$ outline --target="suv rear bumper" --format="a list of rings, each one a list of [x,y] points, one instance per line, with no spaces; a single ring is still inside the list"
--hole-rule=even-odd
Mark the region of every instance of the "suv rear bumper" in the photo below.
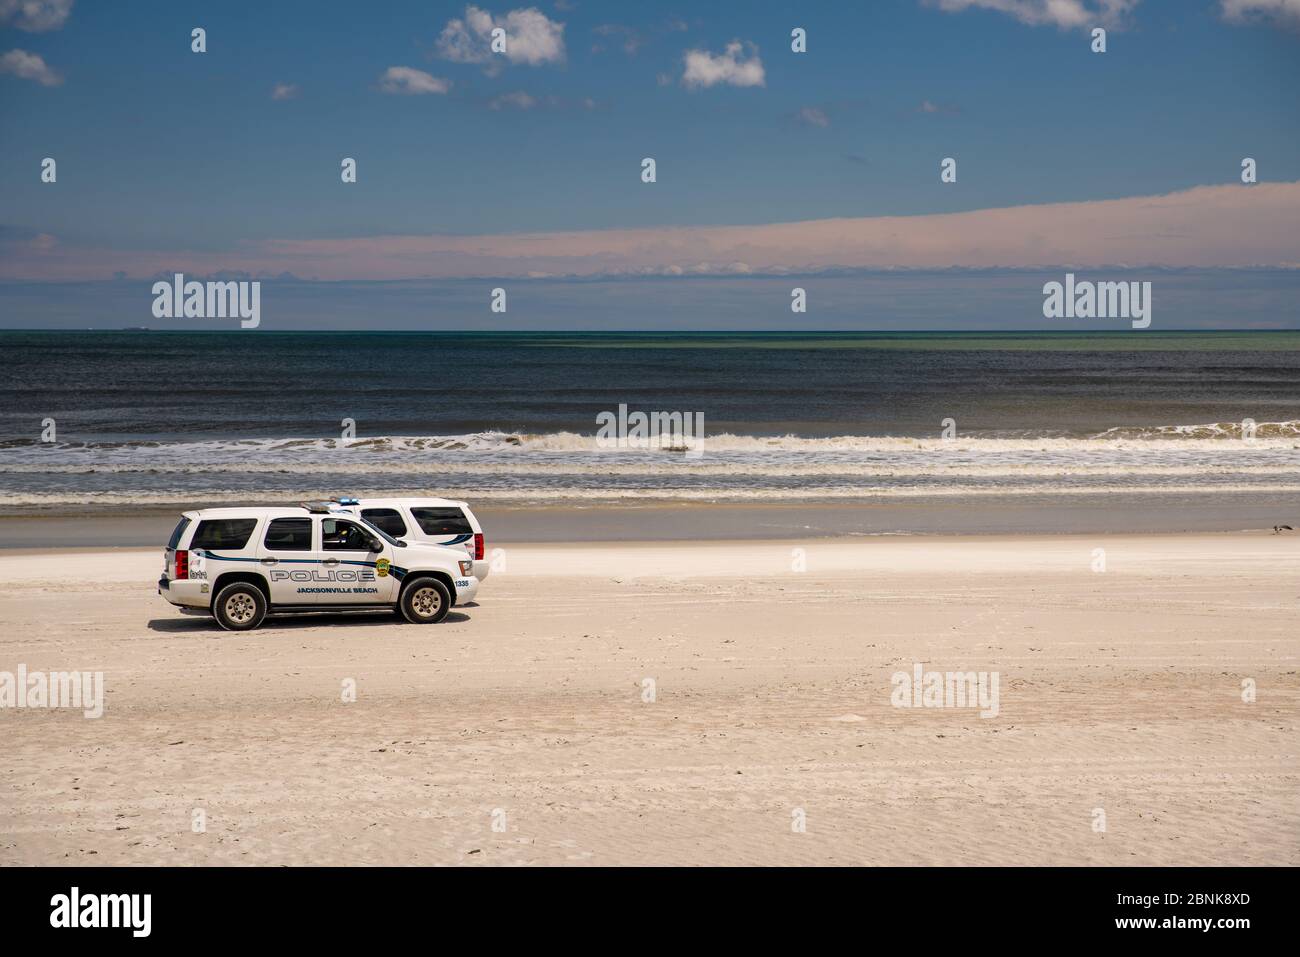
[[[210,596],[207,590],[208,583],[203,581],[183,579],[169,580],[164,576],[158,580],[158,593],[171,604],[193,608],[208,608],[210,604]]]

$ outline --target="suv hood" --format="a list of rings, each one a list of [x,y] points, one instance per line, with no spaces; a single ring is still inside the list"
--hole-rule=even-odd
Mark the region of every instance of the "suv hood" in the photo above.
[[[401,564],[403,559],[409,560],[418,555],[442,559],[452,562],[464,561],[467,556],[464,548],[457,546],[447,546],[422,542],[407,542],[405,548],[395,549],[393,555],[393,560]]]

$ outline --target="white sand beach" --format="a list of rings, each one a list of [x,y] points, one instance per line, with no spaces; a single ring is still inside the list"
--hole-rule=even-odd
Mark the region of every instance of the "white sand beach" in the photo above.
[[[1123,535],[505,546],[505,565],[485,582],[478,601],[437,626],[407,626],[384,614],[270,618],[256,633],[223,633],[210,619],[182,616],[155,594],[160,549],[0,553],[0,671],[102,670],[107,691],[103,717],[39,708],[1,708],[0,864],[831,864],[1294,865],[1300,862],[1300,625],[1300,536],[1256,534]],[[891,705],[891,674],[925,669],[998,673],[998,715],[967,708],[902,708]],[[356,702],[342,701],[347,680],[355,681]],[[1258,697],[1242,700],[1247,678]]]

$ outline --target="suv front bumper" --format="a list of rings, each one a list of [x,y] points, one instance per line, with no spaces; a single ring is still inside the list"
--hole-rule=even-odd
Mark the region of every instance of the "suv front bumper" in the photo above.
[[[458,577],[453,580],[456,592],[455,600],[453,604],[457,606],[467,604],[475,601],[480,582],[477,577]]]

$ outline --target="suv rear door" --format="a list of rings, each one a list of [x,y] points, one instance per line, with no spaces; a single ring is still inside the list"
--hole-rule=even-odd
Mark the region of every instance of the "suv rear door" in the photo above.
[[[314,539],[317,533],[317,524],[311,516],[276,517],[269,521],[257,551],[260,566],[270,585],[272,605],[311,604],[316,603],[316,597],[312,592],[301,593],[299,588],[309,588],[315,585],[313,572],[317,567],[317,551]]]
[[[391,507],[367,507],[360,509],[360,515],[368,522],[394,538],[405,539],[411,531],[406,518],[398,509]]]

